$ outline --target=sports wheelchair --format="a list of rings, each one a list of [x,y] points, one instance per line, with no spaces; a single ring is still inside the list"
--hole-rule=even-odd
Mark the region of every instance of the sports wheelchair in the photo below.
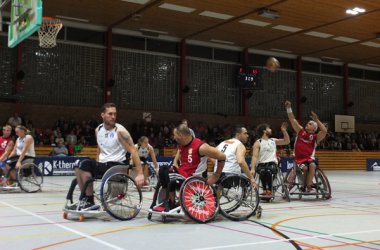
[[[256,215],[259,219],[261,216],[262,210],[258,203],[260,203],[259,194],[258,190],[252,187],[250,180],[243,174],[235,174],[223,173],[221,178],[219,182],[217,182],[217,191],[219,199],[219,203],[220,213],[225,217],[234,221],[238,221],[245,220],[254,215]]]
[[[129,220],[137,216],[141,209],[142,205],[142,195],[141,191],[132,178],[128,174],[129,166],[125,165],[116,165],[106,171],[103,176],[97,176],[85,182],[83,189],[80,193],[76,178],[72,181],[66,197],[66,204],[63,210],[63,217],[68,220],[69,214],[79,217],[79,221],[84,221],[85,217],[89,217],[108,218],[107,214],[112,217],[119,220]],[[85,196],[86,190],[90,183],[94,183],[94,199],[97,209],[93,210],[80,209],[82,201],[81,198]]]
[[[316,196],[317,200],[320,197],[324,199],[331,199],[331,187],[326,175],[319,166],[317,161],[316,164],[316,168],[314,178],[311,186],[313,190],[310,192],[306,192],[306,181],[303,173],[299,166],[295,162],[292,168],[288,170],[288,171],[285,177],[285,184],[287,185],[289,192],[291,196],[297,196],[298,194],[299,199],[302,199],[302,196]]]
[[[28,193],[33,193],[41,191],[41,187],[43,182],[43,175],[42,171],[34,162],[34,158],[30,158],[22,161],[22,165],[20,169],[10,168],[9,171],[16,171],[16,185],[0,187],[0,190],[22,190]],[[11,159],[5,162],[8,164],[15,161],[15,159]]]
[[[208,185],[205,178],[193,176],[186,179],[182,176],[177,174],[170,174],[170,180],[168,188],[169,190],[171,185],[175,185],[182,181],[183,183],[178,191],[178,195],[176,195],[176,202],[178,206],[163,212],[157,212],[152,209],[158,204],[162,204],[166,195],[162,188],[160,181],[158,181],[151,206],[148,212],[148,219],[151,220],[153,214],[160,215],[165,223],[168,217],[188,217],[193,220],[200,223],[206,223],[214,219],[219,211],[226,217],[232,220],[244,220],[256,213],[261,213],[261,207],[259,210],[259,200],[257,190],[252,188],[249,179],[242,175],[236,175],[226,176],[220,179],[218,183],[215,187]]]
[[[288,202],[290,202],[290,196],[289,191],[286,184],[285,185],[284,177],[280,165],[280,163],[279,163],[275,165],[275,168],[273,172],[271,172],[272,180],[271,178],[272,184],[271,195],[260,195],[260,199],[265,201],[272,202],[276,200],[284,200]],[[258,171],[255,171],[255,176],[256,182],[258,185],[259,193],[263,191],[263,187],[260,176],[260,170],[256,170]],[[269,171],[271,170],[265,169],[261,170],[264,171]]]

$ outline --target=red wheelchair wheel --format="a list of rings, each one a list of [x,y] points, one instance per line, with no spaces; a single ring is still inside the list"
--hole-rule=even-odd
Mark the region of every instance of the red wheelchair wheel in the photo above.
[[[219,207],[219,202],[216,193],[215,189],[211,186],[207,185],[205,179],[198,177],[191,177],[183,182],[180,192],[180,196],[181,206],[186,215],[193,220],[200,223],[206,223],[212,220],[216,215],[218,211]]]

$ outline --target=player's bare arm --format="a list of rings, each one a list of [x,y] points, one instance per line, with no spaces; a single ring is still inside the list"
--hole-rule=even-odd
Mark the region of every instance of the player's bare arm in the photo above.
[[[134,144],[133,140],[128,131],[124,129],[120,129],[118,132],[118,137],[120,142],[126,150],[127,151],[131,154],[131,157],[136,169],[137,175],[135,178],[136,184],[141,187],[144,183],[144,177],[140,159],[139,158],[138,153],[134,145]]]
[[[251,171],[250,171],[253,177],[255,174],[255,169],[259,153],[260,149],[260,142],[257,140],[254,144],[252,151],[251,167]]]
[[[250,179],[251,183],[254,187],[256,187],[256,183],[254,178],[254,174],[252,174],[249,170],[248,164],[246,162],[245,157],[246,149],[244,145],[243,144],[239,144],[237,148],[236,155],[237,162],[245,175]]]
[[[317,137],[317,143],[318,143],[324,139],[326,137],[327,133],[327,129],[325,125],[320,121],[318,115],[314,112],[312,111],[310,116],[312,120],[316,122],[320,131],[318,132]]]
[[[283,122],[281,126],[281,130],[283,134],[284,137],[281,139],[277,139],[276,141],[276,145],[288,145],[290,143],[290,139],[289,135],[287,131],[288,125],[288,124],[289,123]]]
[[[220,151],[217,149],[208,145],[209,144],[205,143],[200,146],[199,151],[200,155],[204,155],[204,156],[218,160],[217,168],[216,172],[212,175],[208,177],[207,182],[207,184],[211,185],[215,183],[219,178],[222,172],[226,158],[225,154]]]
[[[302,127],[298,122],[295,117],[292,111],[291,104],[291,102],[287,100],[286,102],[285,100],[285,105],[288,117],[289,120],[292,126],[292,127],[295,131],[297,134],[302,128]]]

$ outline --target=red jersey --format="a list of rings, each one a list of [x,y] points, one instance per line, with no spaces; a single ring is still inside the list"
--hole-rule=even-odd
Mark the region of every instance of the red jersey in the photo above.
[[[4,139],[1,135],[0,140],[0,156],[2,156],[5,152],[8,145],[11,140],[12,142],[12,138],[11,137],[5,138]]]
[[[309,161],[313,161],[315,159],[314,154],[315,156],[315,150],[317,146],[316,140],[317,138],[317,134],[313,133],[311,134],[307,132],[303,127],[299,132],[296,139],[294,147],[295,160],[297,164],[301,164],[301,163]]]
[[[197,138],[193,138],[191,142],[187,145],[185,146],[181,145],[179,146],[180,160],[180,166],[178,170],[178,172],[186,178],[192,175],[201,175],[207,168],[207,157],[199,155],[199,150],[200,146],[204,143],[203,141]]]

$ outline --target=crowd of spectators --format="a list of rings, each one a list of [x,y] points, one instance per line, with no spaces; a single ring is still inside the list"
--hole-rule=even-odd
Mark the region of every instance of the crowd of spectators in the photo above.
[[[63,117],[59,118],[52,126],[51,128],[39,129],[34,128],[33,123],[27,115],[20,119],[17,113],[8,119],[8,123],[13,125],[20,122],[28,128],[35,140],[35,144],[56,147],[59,142],[63,142],[67,148],[69,155],[74,154],[75,147],[96,146],[96,140],[94,131],[101,121],[95,118],[78,122],[71,119],[67,120]],[[322,141],[318,147],[325,150],[350,150],[354,151],[371,150],[380,150],[380,133],[371,132],[369,133],[362,132],[350,133],[337,133],[329,130],[326,139]],[[180,122],[166,121],[160,123],[154,120],[150,122],[143,120],[138,120],[135,122],[124,124],[130,132],[135,142],[142,136],[147,136],[151,145],[155,148],[173,147],[177,146],[172,133],[173,128]],[[208,142],[211,145],[217,145],[225,139],[233,136],[234,125],[228,124],[213,126],[209,126],[204,122],[199,122],[196,124],[189,124],[189,127],[193,129],[196,137]],[[259,137],[256,131],[256,125],[248,126],[249,138],[246,147],[251,148],[254,143]],[[296,135],[292,130],[288,130],[291,140],[290,144],[281,149],[291,151],[295,141]],[[273,137],[278,138],[282,138],[280,128],[273,127]]]

